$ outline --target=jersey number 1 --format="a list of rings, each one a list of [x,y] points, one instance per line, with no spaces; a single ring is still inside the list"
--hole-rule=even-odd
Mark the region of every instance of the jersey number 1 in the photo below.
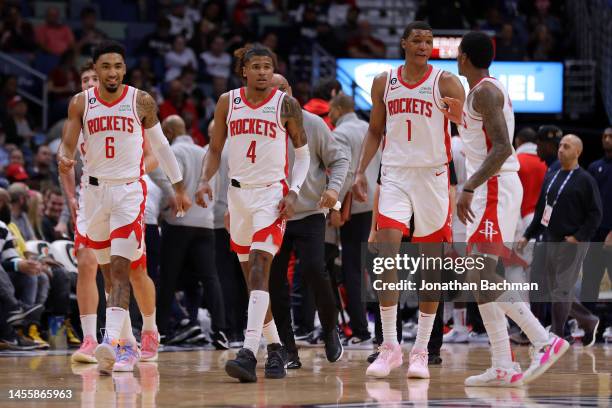
[[[251,163],[255,163],[256,157],[256,152],[255,154],[256,148],[256,141],[252,141],[251,144],[250,144],[246,154],[246,157],[251,159]]]
[[[407,140],[410,141],[411,141],[411,122],[410,120],[406,120],[407,126]]]
[[[114,137],[106,137],[105,142],[105,146],[106,158],[114,158],[115,154],[114,139]]]

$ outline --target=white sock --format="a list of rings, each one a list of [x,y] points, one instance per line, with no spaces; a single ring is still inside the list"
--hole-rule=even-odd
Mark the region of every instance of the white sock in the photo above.
[[[152,314],[147,316],[147,315],[142,314],[143,323],[142,330],[145,331],[157,331],[156,320],[156,310],[155,308]]]
[[[255,356],[257,356],[257,352],[259,347],[265,318],[269,303],[269,293],[264,291],[254,290],[250,292],[248,307],[247,326],[245,336],[244,345],[243,347],[252,351]]]
[[[106,310],[106,336],[111,340],[116,340],[120,339],[122,328],[127,314],[129,318],[129,315],[125,309],[117,307],[108,307]]]
[[[507,328],[506,324],[507,322],[502,310],[498,306],[494,301],[488,303],[479,305],[480,313],[491,344],[492,364],[495,367],[508,367],[512,365],[512,356]]]
[[[133,334],[132,326],[129,311],[127,311],[125,320],[124,321],[121,331],[120,338],[123,339],[128,340],[129,343],[133,345],[137,345],[137,342]]]
[[[419,351],[427,351],[428,342],[429,342],[436,314],[432,314],[426,313],[419,311],[419,314],[416,339],[412,350]]]
[[[397,328],[396,324],[397,314],[397,305],[386,307],[381,305],[380,308],[381,321],[383,337],[383,344],[390,344],[395,345],[399,344],[397,338]]]
[[[456,330],[466,330],[466,308],[462,308],[458,309],[457,308],[453,309],[453,328]]]
[[[271,321],[263,325],[263,334],[268,344],[272,344],[274,343],[281,344],[281,342],[274,319],[271,320]]]
[[[80,317],[81,325],[84,337],[91,336],[95,341],[96,337],[97,315],[95,314],[88,314],[86,315],[81,315]]]
[[[549,339],[549,335],[547,331],[532,313],[526,302],[524,302],[516,291],[508,291],[501,295],[496,302],[502,311],[518,325],[528,337],[532,344],[538,348],[547,343]]]

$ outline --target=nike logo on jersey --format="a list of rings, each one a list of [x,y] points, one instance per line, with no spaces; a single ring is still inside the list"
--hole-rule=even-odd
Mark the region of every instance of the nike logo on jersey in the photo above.
[[[234,110],[239,110],[245,108],[245,106],[240,106],[242,107],[235,107]]]
[[[441,175],[445,173],[447,171],[443,171],[441,172],[437,172],[435,173],[436,177]]]
[[[392,91],[397,89],[401,87],[399,86],[394,86],[396,87],[391,87],[390,90]]]

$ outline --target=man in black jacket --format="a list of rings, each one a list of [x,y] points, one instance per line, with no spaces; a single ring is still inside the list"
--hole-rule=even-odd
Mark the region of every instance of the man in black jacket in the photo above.
[[[551,331],[562,337],[565,323],[569,314],[577,319],[579,324],[586,331],[582,342],[586,346],[593,345],[598,325],[600,320],[580,303],[573,293],[584,258],[588,249],[588,243],[599,225],[602,215],[602,205],[597,185],[592,176],[578,165],[578,159],[583,149],[581,140],[576,135],[566,135],[561,140],[558,152],[560,169],[547,175],[540,195],[533,220],[519,243],[519,248],[524,247],[530,238],[541,236],[541,241],[547,242],[545,271],[552,298],[552,324]]]

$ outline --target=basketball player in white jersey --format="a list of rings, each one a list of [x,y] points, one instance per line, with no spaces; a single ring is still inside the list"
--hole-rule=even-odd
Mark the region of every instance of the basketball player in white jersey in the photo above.
[[[511,247],[520,213],[522,186],[517,172],[520,166],[512,145],[514,130],[514,116],[511,101],[506,90],[498,80],[489,76],[488,69],[493,59],[494,51],[491,39],[483,32],[470,32],[464,36],[459,46],[458,59],[459,74],[467,78],[470,88],[463,110],[463,123],[458,127],[466,156],[467,179],[458,200],[457,211],[460,221],[466,224],[468,248],[474,253],[485,255],[485,269],[477,274],[473,270],[467,275],[470,281],[486,280],[501,282],[501,278],[495,273],[498,257],[508,258],[511,254]],[[568,342],[546,331],[517,292],[510,291],[502,294],[481,292],[476,295],[483,322],[488,334],[492,352],[492,367],[482,374],[469,377],[465,382],[465,386],[492,386],[515,387],[532,381],[543,373],[569,349]],[[531,365],[526,372],[522,374],[519,364],[513,363],[505,316],[510,317],[526,333],[534,347]]]
[[[96,49],[93,59],[101,86],[86,90],[73,97],[70,103],[58,163],[60,172],[69,173],[75,163],[74,158],[80,131],[86,143],[85,158],[87,165],[87,184],[83,186],[83,198],[84,216],[87,221],[86,231],[80,232],[86,237],[88,245],[93,248],[99,264],[110,264],[111,286],[106,312],[106,333],[103,343],[96,347],[95,352],[99,370],[105,374],[113,370],[131,371],[139,357],[139,350],[133,342],[119,342],[127,317],[130,294],[130,269],[132,262],[139,260],[144,252],[143,239],[143,215],[146,197],[146,186],[142,178],[144,171],[144,141],[146,137],[159,164],[174,185],[178,210],[181,214],[191,203],[184,191],[179,167],[159,124],[155,101],[146,92],[121,84],[125,74],[124,49],[119,43],[105,42]],[[155,300],[155,289],[150,285],[145,293],[134,292],[142,311],[154,310]]]
[[[246,87],[227,92],[220,97],[215,110],[215,124],[209,150],[204,160],[200,189],[196,195],[196,203],[206,207],[205,195],[212,200],[212,189],[209,182],[218,169],[222,150],[227,138],[229,158],[229,175],[231,182],[228,192],[228,201],[231,247],[237,253],[250,293],[248,308],[247,328],[243,347],[238,353],[236,358],[227,362],[225,367],[227,374],[244,382],[256,382],[256,358],[262,332],[268,343],[268,355],[265,367],[265,377],[270,378],[281,378],[285,376],[285,354],[269,306],[268,284],[272,259],[281,247],[286,221],[293,216],[293,206],[309,168],[309,154],[300,106],[296,99],[270,86],[276,65],[276,57],[268,48],[256,44],[239,50],[235,54],[237,61],[237,74],[246,80]],[[285,180],[288,176],[287,143],[288,136],[292,140],[295,150],[295,160],[292,170],[290,188]]]
[[[380,196],[379,195],[376,241],[379,246],[379,256],[395,257],[399,251],[402,235],[408,235],[410,219],[414,216],[413,242],[429,242],[438,243],[451,241],[451,211],[448,164],[451,159],[450,120],[460,122],[461,109],[455,105],[447,106],[445,102],[448,96],[463,102],[464,89],[456,76],[427,64],[433,48],[433,34],[430,26],[426,22],[414,21],[407,26],[400,42],[405,52],[405,64],[380,74],[374,80],[371,93],[373,103],[368,132],[365,138],[353,189],[357,200],[366,200],[367,183],[364,172],[385,135],[382,162]],[[365,374],[383,378],[403,363],[402,352],[397,340],[396,325],[398,291],[378,291],[384,340],[377,358],[368,368]],[[427,347],[437,311],[439,293],[427,293],[428,301],[421,301],[416,342],[410,353],[408,377],[429,378]],[[384,282],[397,282],[397,273],[394,268],[381,275]],[[428,255],[441,256],[442,250],[429,245],[422,247],[422,252]],[[425,279],[437,279],[429,270],[421,276]]]
[[[98,265],[94,250],[87,244],[87,238],[79,231],[87,231],[87,220],[84,216],[83,194],[79,194],[77,200],[74,171],[72,168],[68,174],[60,173],[60,179],[66,195],[75,229],[75,250],[77,258],[78,271],[77,284],[77,300],[79,307],[81,326],[83,333],[83,342],[80,347],[71,357],[71,362],[90,363],[96,363],[94,352],[97,345],[97,318],[98,296],[96,277]],[[141,361],[155,361],[157,357],[158,339],[153,313],[149,310],[150,314],[142,313],[144,323],[141,338]],[[142,271],[145,265],[145,253],[141,258],[133,263],[130,273],[131,282],[135,292],[146,294],[147,288],[155,287],[147,273]],[[99,80],[92,60],[88,60],[80,68],[81,85],[82,91],[99,86]],[[83,163],[81,184],[85,185],[88,181],[87,174],[87,164],[85,156],[86,144],[82,131],[79,136],[78,147]],[[158,165],[150,150],[149,144],[145,142],[145,167],[147,172],[152,170]],[[109,294],[111,285],[110,274],[110,264],[100,265],[104,278],[105,292]],[[131,322],[128,315],[125,326],[127,332],[121,334],[135,343],[131,327]]]

